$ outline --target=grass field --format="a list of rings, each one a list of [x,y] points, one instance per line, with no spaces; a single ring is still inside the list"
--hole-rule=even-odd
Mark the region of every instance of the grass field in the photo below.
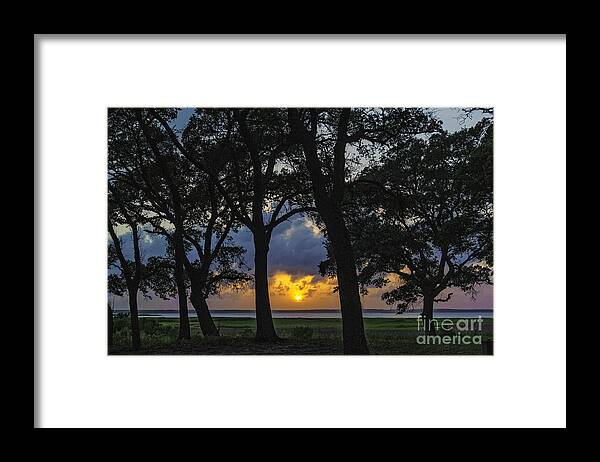
[[[162,354],[166,355],[185,354],[201,354],[289,355],[319,355],[342,354],[342,325],[340,319],[308,319],[296,318],[274,319],[275,327],[282,341],[267,344],[254,342],[255,319],[251,318],[213,318],[220,332],[220,337],[207,338],[201,335],[197,321],[191,317],[192,339],[177,341],[178,320],[165,318],[141,318],[142,348],[138,351],[131,351],[130,342],[129,318],[123,317],[114,319],[114,345],[109,350],[109,354]],[[484,319],[481,331],[465,331],[455,324],[458,320],[452,318],[453,328],[447,330],[439,328],[437,332],[439,336],[435,339],[429,338],[429,344],[418,344],[427,340],[422,331],[417,331],[417,319],[365,318],[365,328],[371,354],[388,355],[477,355],[490,354],[490,343],[493,338],[493,319]],[[475,336],[480,336],[482,344],[474,344]],[[466,344],[467,337],[471,338],[471,343]],[[448,321],[444,326],[451,326]]]

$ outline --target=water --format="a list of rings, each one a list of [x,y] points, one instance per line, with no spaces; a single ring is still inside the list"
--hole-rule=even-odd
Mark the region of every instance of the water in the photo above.
[[[273,310],[271,315],[275,318],[302,318],[315,319],[319,318],[332,319],[341,319],[341,314],[339,310]],[[493,318],[493,310],[451,309],[439,309],[434,311],[434,316],[441,318],[476,318],[480,316],[483,318]],[[379,310],[363,309],[363,317],[368,318],[417,318],[420,314],[420,310],[408,311],[399,315],[393,310]],[[256,313],[252,310],[211,310],[212,317],[241,318],[254,318]],[[179,314],[177,310],[140,310],[140,317],[178,318]],[[195,318],[195,311],[189,311],[190,318]],[[115,313],[126,313],[129,311],[115,311]]]

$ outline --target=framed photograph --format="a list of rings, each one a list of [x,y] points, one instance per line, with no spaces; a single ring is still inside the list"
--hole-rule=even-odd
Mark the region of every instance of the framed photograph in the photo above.
[[[566,36],[184,36],[38,36],[34,36],[36,136],[36,265],[40,267],[35,310],[35,427],[566,427]],[[182,407],[155,397],[189,387],[197,398]],[[440,406],[480,402],[476,421],[464,413],[438,412]],[[347,404],[361,394],[369,399],[357,408]]]

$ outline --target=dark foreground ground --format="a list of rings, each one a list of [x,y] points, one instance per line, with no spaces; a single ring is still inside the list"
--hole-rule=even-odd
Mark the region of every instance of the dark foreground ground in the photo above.
[[[254,342],[255,319],[250,318],[215,318],[221,337],[206,338],[201,335],[197,321],[191,318],[192,340],[177,341],[178,319],[140,318],[142,333],[142,349],[134,352],[130,347],[129,318],[122,317],[114,319],[114,345],[109,350],[109,354],[150,354],[173,355],[179,354],[206,355],[323,355],[342,354],[341,319],[275,319],[274,323],[281,341],[267,344]],[[475,325],[475,330],[463,331],[457,319],[451,319],[452,329],[438,329],[439,336],[427,339],[422,331],[417,331],[417,319],[401,319],[369,318],[364,321],[371,354],[386,355],[474,355],[491,354],[491,341],[493,337],[493,319],[483,319],[481,333]],[[481,336],[481,344],[475,344],[476,336]],[[418,343],[428,341],[429,345]],[[450,323],[446,322],[445,326],[449,327]]]

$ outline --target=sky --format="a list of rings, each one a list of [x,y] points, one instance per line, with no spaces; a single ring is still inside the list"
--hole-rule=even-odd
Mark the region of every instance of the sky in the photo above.
[[[280,310],[339,309],[338,294],[333,292],[336,281],[319,276],[318,264],[326,258],[323,237],[319,231],[308,218],[298,215],[274,228],[268,256],[271,309]],[[453,309],[492,309],[492,287],[485,285],[479,287],[478,293],[475,299],[457,289],[450,289],[453,295],[449,302],[439,304],[438,308]],[[211,296],[208,301],[210,309],[254,309],[254,293],[251,287],[243,292],[227,291],[218,296]],[[143,233],[142,252],[145,257],[164,255],[165,244],[162,237]],[[235,242],[247,249],[245,261],[252,271],[253,263],[253,250],[252,235],[247,228],[241,228],[238,232],[231,235]],[[390,288],[370,289],[368,295],[362,297],[363,309],[393,309],[381,299],[381,294]],[[177,300],[164,300],[154,297],[149,300],[139,296],[139,309],[177,309]],[[437,114],[447,130],[454,131],[461,127],[457,120],[458,110],[453,108],[438,109]],[[193,111],[192,109],[182,109],[179,114],[175,124],[180,127],[184,126]],[[126,297],[114,297],[114,309],[128,309]],[[127,234],[123,234],[124,248],[131,247]],[[467,123],[475,123],[475,119]]]

